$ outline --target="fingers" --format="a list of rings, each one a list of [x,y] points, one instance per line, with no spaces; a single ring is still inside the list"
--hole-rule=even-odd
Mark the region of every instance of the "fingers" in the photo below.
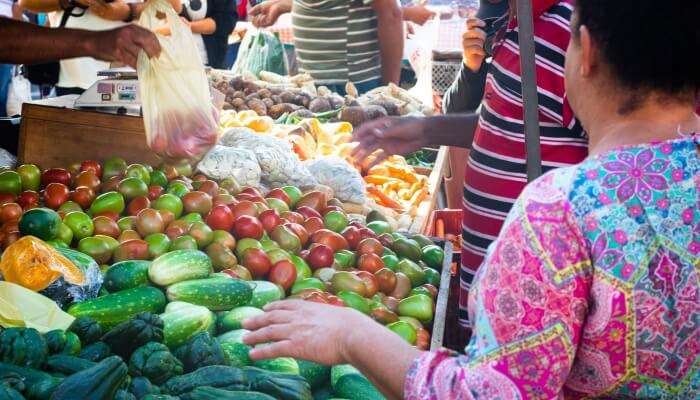
[[[147,30],[134,25],[135,32],[134,33],[134,43],[141,49],[151,58],[157,57],[160,55],[161,49],[160,43],[155,34]]]
[[[263,307],[263,310],[268,311],[282,310],[295,311],[301,309],[308,303],[300,300],[285,300],[283,301],[276,301],[268,304]]]
[[[475,28],[480,27],[482,28],[486,26],[486,24],[483,20],[476,18],[469,18],[467,21],[467,29],[470,30]]]
[[[291,316],[291,312],[282,310],[274,310],[255,317],[245,319],[243,322],[244,329],[255,330],[263,328],[272,325],[281,324],[285,324],[293,320],[293,317]]]
[[[296,349],[292,342],[289,340],[286,340],[263,346],[257,347],[251,350],[249,354],[249,357],[254,360],[266,359],[282,357],[293,357]]]
[[[247,334],[243,337],[243,342],[248,345],[252,346],[260,343],[277,342],[288,340],[291,340],[291,337],[294,333],[294,328],[288,324],[282,325],[271,325],[254,331]]]
[[[463,41],[468,40],[479,40],[483,43],[486,39],[487,35],[485,31],[479,28],[475,28],[475,29],[465,31],[462,36]]]

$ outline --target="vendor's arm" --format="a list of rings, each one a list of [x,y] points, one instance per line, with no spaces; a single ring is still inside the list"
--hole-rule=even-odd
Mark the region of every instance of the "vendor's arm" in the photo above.
[[[401,66],[402,62],[404,37],[403,31],[402,12],[398,4],[395,0],[373,0],[372,5],[377,17],[377,31],[382,64],[382,76],[384,84],[393,83],[398,84],[400,79]]]
[[[387,117],[366,123],[355,129],[353,133],[353,140],[360,143],[351,153],[356,160],[367,160],[368,156],[378,150],[383,150],[371,163],[375,163],[393,154],[404,155],[409,154],[423,147],[430,145],[439,145],[470,148],[478,121],[478,115],[473,114],[460,114],[425,117]]]
[[[30,64],[47,62],[79,57],[91,57],[106,61],[119,61],[131,66],[135,66],[138,53],[142,49],[151,57],[159,56],[161,48],[158,41],[153,33],[135,25],[130,25],[117,29],[105,31],[89,31],[63,28],[53,29],[0,17],[0,35],[3,39],[0,43],[0,63],[19,64]]]
[[[273,25],[276,22],[280,15],[291,12],[292,6],[292,0],[268,0],[259,4],[252,8],[249,14],[250,20],[255,27],[265,27]]]

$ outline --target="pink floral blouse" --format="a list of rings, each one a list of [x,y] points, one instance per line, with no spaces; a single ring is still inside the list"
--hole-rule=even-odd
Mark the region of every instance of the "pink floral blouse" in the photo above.
[[[475,323],[474,334],[462,357],[444,350],[424,354],[415,360],[405,383],[406,399],[535,399],[605,397],[626,397],[658,399],[700,399],[700,156],[700,135],[689,138],[622,149],[589,159],[576,166],[555,170],[529,185],[516,203],[478,273],[469,301],[470,319]]]

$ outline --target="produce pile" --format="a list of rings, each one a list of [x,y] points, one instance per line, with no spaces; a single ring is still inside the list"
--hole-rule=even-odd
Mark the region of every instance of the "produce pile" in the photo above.
[[[242,319],[261,314],[263,305],[286,297],[350,307],[366,314],[421,349],[427,349],[444,252],[424,236],[397,233],[377,210],[364,216],[345,212],[339,201],[318,190],[285,186],[264,192],[252,186],[243,186],[230,177],[215,181],[182,167],[129,165],[117,157],[102,164],[93,161],[42,171],[30,164],[0,173],[0,241],[3,251],[0,268],[3,278],[52,299],[76,319],[69,327],[43,332],[21,326],[0,331],[0,393],[12,399],[72,399],[89,393],[99,399],[311,399],[313,395],[354,399],[382,398],[370,382],[350,366],[325,367],[302,360],[283,358],[253,362],[248,358],[249,347],[242,343]]]

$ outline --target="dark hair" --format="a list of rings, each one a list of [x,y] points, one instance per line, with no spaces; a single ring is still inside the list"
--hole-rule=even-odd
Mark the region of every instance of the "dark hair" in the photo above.
[[[632,90],[657,91],[674,97],[697,93],[700,87],[700,0],[577,0],[575,22],[579,22],[577,26],[572,26],[574,36],[578,37],[578,26],[585,25],[598,45],[604,59],[609,65],[614,78],[625,86]]]

